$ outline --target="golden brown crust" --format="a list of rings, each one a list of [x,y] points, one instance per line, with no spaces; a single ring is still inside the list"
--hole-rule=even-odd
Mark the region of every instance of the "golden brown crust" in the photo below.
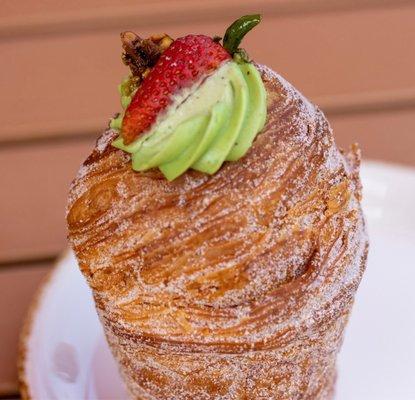
[[[138,174],[131,169],[129,156],[109,145],[116,133],[108,131],[102,136],[72,185],[68,207],[69,238],[83,272],[93,290],[96,305],[108,339],[134,399],[328,399],[332,397],[336,357],[356,290],[365,266],[367,243],[360,206],[359,155],[357,148],[344,158],[337,148],[325,116],[280,77],[265,67],[260,67],[268,96],[268,121],[246,156],[238,162],[226,163],[214,177],[191,171],[170,183],[156,170]]]

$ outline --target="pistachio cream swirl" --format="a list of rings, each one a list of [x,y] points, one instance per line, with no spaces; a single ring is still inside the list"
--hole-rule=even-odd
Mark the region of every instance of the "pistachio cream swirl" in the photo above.
[[[179,98],[158,120],[150,130],[139,137],[131,144],[125,145],[121,136],[113,142],[114,146],[131,154],[132,158],[132,168],[138,172],[158,167],[168,180],[173,180],[190,168],[213,175],[225,161],[236,161],[246,154],[257,134],[264,127],[266,116],[266,92],[259,72],[252,63],[230,61],[221,66],[218,70],[189,91],[186,98]],[[124,108],[128,106],[130,99],[121,91],[121,100]],[[111,122],[112,128],[116,129],[121,126],[121,116]]]

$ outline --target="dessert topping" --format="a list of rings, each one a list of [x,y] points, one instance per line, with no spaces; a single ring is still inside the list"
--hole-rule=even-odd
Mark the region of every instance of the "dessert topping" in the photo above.
[[[260,15],[249,15],[236,20],[226,31],[222,47],[220,37],[211,38],[204,35],[188,35],[173,41],[168,35],[153,36],[143,40],[131,32],[123,32],[122,39],[124,52],[123,59],[133,74],[119,86],[124,113],[111,121],[111,127],[120,131],[120,136],[113,142],[113,146],[132,154],[132,168],[137,171],[158,167],[169,180],[173,180],[190,168],[210,174],[215,173],[225,161],[235,161],[245,155],[257,134],[265,124],[266,114],[266,93],[260,74],[243,49],[239,48],[242,38],[260,22]]]

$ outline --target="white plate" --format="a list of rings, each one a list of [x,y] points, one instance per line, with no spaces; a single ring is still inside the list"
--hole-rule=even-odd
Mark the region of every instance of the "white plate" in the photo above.
[[[339,358],[339,374],[336,400],[415,400],[415,289],[415,264],[413,260],[413,250],[415,242],[415,170],[371,162],[363,165],[362,172],[364,191],[364,207],[368,222],[370,239],[369,266],[358,292],[352,317],[349,324],[344,345]],[[125,399],[127,396],[104,338],[94,307],[90,292],[77,267],[75,259],[71,253],[67,253],[60,261],[40,294],[31,322],[26,340],[21,377],[26,383],[32,399]]]

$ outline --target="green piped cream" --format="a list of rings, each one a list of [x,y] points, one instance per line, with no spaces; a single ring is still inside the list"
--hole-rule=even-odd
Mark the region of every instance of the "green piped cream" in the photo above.
[[[238,63],[231,61],[226,63],[197,87],[181,94],[148,132],[142,135],[131,144],[125,146],[120,136],[113,142],[113,146],[132,154],[132,168],[138,172],[158,167],[168,180],[173,180],[190,168],[213,175],[225,161],[236,161],[245,155],[256,136],[263,128],[266,118],[266,92],[260,74],[252,63]],[[122,114],[111,121],[111,128],[120,130],[122,122]],[[121,91],[123,109],[127,107],[130,101]]]

